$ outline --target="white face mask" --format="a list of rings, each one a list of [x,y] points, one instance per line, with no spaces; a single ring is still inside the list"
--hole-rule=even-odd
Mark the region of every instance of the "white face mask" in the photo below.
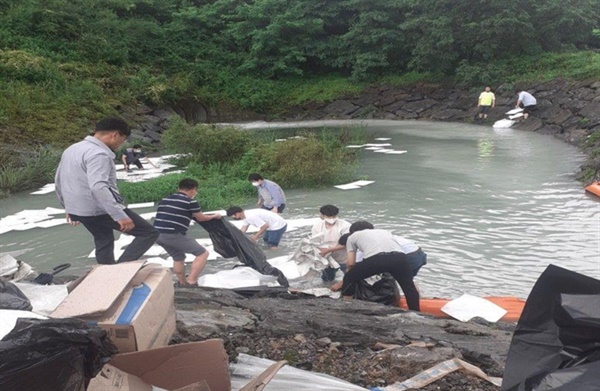
[[[258,182],[251,182],[252,185],[256,187],[260,185],[260,183]]]
[[[337,218],[328,218],[324,219],[324,221],[329,224],[333,224],[332,225],[336,223],[337,222]]]

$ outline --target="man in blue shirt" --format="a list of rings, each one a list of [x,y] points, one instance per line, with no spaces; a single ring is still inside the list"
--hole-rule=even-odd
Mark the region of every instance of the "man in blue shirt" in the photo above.
[[[198,192],[198,182],[192,179],[187,178],[180,181],[177,192],[161,200],[159,204],[154,222],[154,226],[160,233],[157,243],[167,251],[174,261],[173,270],[178,279],[180,285],[197,285],[198,278],[207,263],[208,251],[195,240],[186,235],[191,220],[204,221],[221,218],[220,214],[208,215],[203,214],[198,203],[195,199]],[[194,254],[196,257],[192,263],[189,275],[185,276],[185,253]]]
[[[257,187],[258,193],[258,199],[257,206],[258,206],[276,213],[282,213],[286,205],[286,199],[285,194],[279,185],[272,181],[264,179],[259,173],[253,173],[248,176],[248,179],[253,186]]]

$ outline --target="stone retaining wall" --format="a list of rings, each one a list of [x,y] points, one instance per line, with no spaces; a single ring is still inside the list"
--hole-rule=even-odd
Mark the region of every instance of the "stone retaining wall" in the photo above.
[[[368,88],[361,95],[344,97],[330,103],[320,104],[311,103],[300,107],[291,108],[284,117],[289,120],[342,119],[431,120],[454,122],[475,122],[478,110],[476,106],[480,91],[466,91],[455,88],[432,85],[421,85],[405,88],[383,85]],[[556,80],[550,82],[533,85],[518,86],[520,90],[525,90],[533,94],[538,100],[537,110],[529,118],[516,124],[514,128],[555,135],[571,143],[578,144],[590,134],[600,130],[600,81],[571,82],[563,80]],[[515,88],[501,87],[496,90],[496,107],[490,111],[487,123],[492,124],[497,120],[507,117],[505,113],[515,107],[517,98]]]

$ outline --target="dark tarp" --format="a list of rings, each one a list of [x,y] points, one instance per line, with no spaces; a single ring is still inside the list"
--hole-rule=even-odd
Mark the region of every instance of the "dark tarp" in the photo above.
[[[214,246],[215,251],[223,257],[228,258],[236,257],[245,265],[253,268],[262,274],[276,276],[279,284],[285,287],[289,287],[289,283],[284,275],[279,269],[275,268],[268,263],[265,255],[256,244],[251,240],[240,230],[232,224],[224,219],[215,219],[207,221],[198,222],[209,234]]]
[[[600,281],[550,264],[541,275],[531,291],[513,336],[508,354],[501,391],[583,391],[600,390]]]
[[[6,282],[0,279],[0,309],[31,311],[32,307],[30,301],[22,292],[18,287],[10,282]]]

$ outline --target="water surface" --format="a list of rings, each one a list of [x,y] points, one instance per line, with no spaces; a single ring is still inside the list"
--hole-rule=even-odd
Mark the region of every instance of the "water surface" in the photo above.
[[[574,177],[584,157],[577,149],[549,136],[515,130],[470,125],[405,121],[327,121],[328,126],[367,126],[373,137],[389,137],[393,149],[409,151],[400,155],[387,155],[364,150],[360,152],[361,160],[357,175],[376,182],[358,190],[321,189],[315,190],[287,190],[288,204],[284,216],[288,218],[315,217],[321,204],[333,203],[341,209],[340,217],[353,221],[363,219],[371,221],[376,227],[392,230],[415,241],[428,253],[429,261],[417,278],[422,294],[428,296],[458,297],[463,293],[478,295],[512,295],[526,297],[540,273],[551,263],[600,279],[600,199],[586,194]],[[87,255],[93,248],[91,237],[82,227],[59,226],[54,228],[5,233],[0,236],[0,252],[30,249],[19,258],[44,271],[59,263],[72,262],[76,271],[94,263]],[[48,206],[59,207],[54,195],[19,194],[1,201],[1,217],[26,209],[42,209]],[[298,239],[309,234],[309,227],[285,235],[279,250],[269,257],[292,252]],[[213,271],[230,267],[232,262],[212,261],[206,270]],[[322,121],[296,124],[268,124],[276,127],[323,126]],[[207,237],[200,228],[191,228],[191,236]],[[265,123],[248,125],[248,128],[263,128]],[[143,208],[140,213],[153,210]]]

